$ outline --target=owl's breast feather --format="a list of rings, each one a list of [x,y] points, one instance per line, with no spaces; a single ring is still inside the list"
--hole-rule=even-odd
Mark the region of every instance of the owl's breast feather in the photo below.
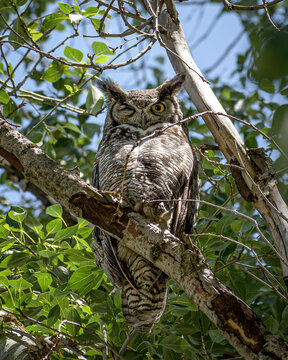
[[[168,199],[176,198],[183,184],[188,182],[193,164],[193,155],[191,146],[185,134],[180,126],[176,125],[169,127],[172,124],[160,124],[161,126],[153,125],[152,129],[143,130],[132,126],[124,125],[116,127],[113,132],[109,134],[109,146],[104,146],[98,150],[102,153],[99,157],[99,184],[101,189],[119,192],[123,184],[124,194],[132,203],[145,200]],[[158,132],[162,128],[164,132]]]

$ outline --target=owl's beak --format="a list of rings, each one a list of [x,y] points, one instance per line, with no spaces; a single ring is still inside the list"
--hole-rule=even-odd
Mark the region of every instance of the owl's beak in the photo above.
[[[146,128],[146,123],[147,121],[146,116],[144,112],[142,112],[141,115],[141,122],[142,128],[146,129],[144,128]]]

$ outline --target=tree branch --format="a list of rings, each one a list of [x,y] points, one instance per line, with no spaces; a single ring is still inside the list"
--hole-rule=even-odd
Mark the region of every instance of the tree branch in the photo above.
[[[223,1],[225,5],[228,10],[237,10],[248,11],[264,9],[267,7],[272,6],[283,1],[284,0],[276,0],[260,5],[253,5],[249,6],[237,5],[233,4],[229,1],[227,0],[223,0]]]
[[[252,203],[262,216],[265,221],[279,252],[286,263],[281,262],[284,279],[288,288],[288,237],[288,225],[286,220],[288,217],[288,208],[281,196],[277,187],[276,181],[273,177],[272,172],[268,171],[269,165],[264,153],[258,157],[257,152],[248,151],[239,134],[231,121],[227,116],[222,116],[226,113],[207,82],[203,81],[203,77],[192,56],[187,44],[185,36],[180,23],[175,5],[172,0],[166,0],[159,17],[159,30],[163,41],[167,50],[167,54],[176,73],[182,72],[186,74],[186,80],[184,85],[186,90],[199,112],[210,111],[203,116],[204,121],[211,132],[228,162],[244,167],[245,171],[231,169],[238,189],[244,199]],[[153,3],[148,9],[153,8]],[[223,115],[216,115],[221,112]],[[181,60],[185,58],[185,62]]]
[[[185,242],[175,237],[167,230],[163,231],[157,224],[149,222],[146,218],[119,206],[109,193],[101,192],[84,182],[75,171],[64,168],[56,164],[38,147],[4,121],[0,125],[0,146],[4,151],[4,156],[7,160],[12,159],[19,164],[19,168],[27,180],[32,182],[43,191],[67,208],[76,215],[86,219],[125,243],[127,247],[152,262],[163,271],[181,287],[188,295],[193,303],[198,305],[200,310],[216,325],[227,339],[244,358],[249,360],[264,359],[284,360],[288,358],[288,349],[284,342],[279,336],[273,335],[266,331],[261,321],[245,303],[238,298],[220,281],[215,277],[198,248],[193,245],[190,250],[185,246]]]

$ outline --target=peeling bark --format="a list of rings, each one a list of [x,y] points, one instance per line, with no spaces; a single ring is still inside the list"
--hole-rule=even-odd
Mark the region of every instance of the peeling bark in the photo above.
[[[215,276],[199,250],[195,245],[188,250],[184,243],[166,230],[164,232],[157,224],[151,223],[145,218],[120,207],[118,203],[107,193],[99,191],[81,180],[76,170],[68,170],[58,165],[52,160],[38,147],[5,122],[0,123],[0,147],[6,151],[1,154],[12,154],[23,167],[23,174],[27,180],[32,182],[43,191],[76,215],[84,218],[106,231],[121,241],[125,241],[126,246],[155,264],[181,287],[189,296],[193,304],[197,304],[201,310],[219,329],[227,339],[244,358],[250,360],[263,359],[288,360],[288,348],[279,336],[272,335],[266,331],[261,321],[246,304],[237,297],[219,280]],[[12,159],[10,155],[6,159]]]
[[[270,162],[265,158],[265,154],[258,150],[247,149],[235,127],[229,118],[215,113],[226,113],[222,106],[216,97],[207,81],[205,81],[190,52],[179,18],[175,5],[174,0],[164,0],[164,4],[158,17],[159,25],[159,32],[171,63],[176,73],[182,72],[186,74],[185,88],[195,106],[199,112],[209,111],[216,112],[203,115],[203,119],[214,137],[220,149],[229,163],[239,164],[246,170],[240,171],[231,171],[234,177],[238,188],[245,200],[252,202],[254,206],[262,216],[266,223],[278,251],[284,261],[281,261],[284,279],[288,288],[288,208],[280,194],[276,182],[273,177],[273,173]],[[151,9],[155,8],[156,0],[144,0],[147,9],[153,17],[154,15]]]

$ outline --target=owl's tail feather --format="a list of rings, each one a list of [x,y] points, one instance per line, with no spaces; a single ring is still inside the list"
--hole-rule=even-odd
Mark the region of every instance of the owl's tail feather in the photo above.
[[[164,310],[166,304],[167,288],[167,276],[145,259],[137,255],[129,267],[130,274],[133,280],[133,285],[129,282],[125,281],[121,289],[122,307],[122,311],[125,319],[129,325],[131,325],[141,332],[150,333],[155,323],[158,322]]]

